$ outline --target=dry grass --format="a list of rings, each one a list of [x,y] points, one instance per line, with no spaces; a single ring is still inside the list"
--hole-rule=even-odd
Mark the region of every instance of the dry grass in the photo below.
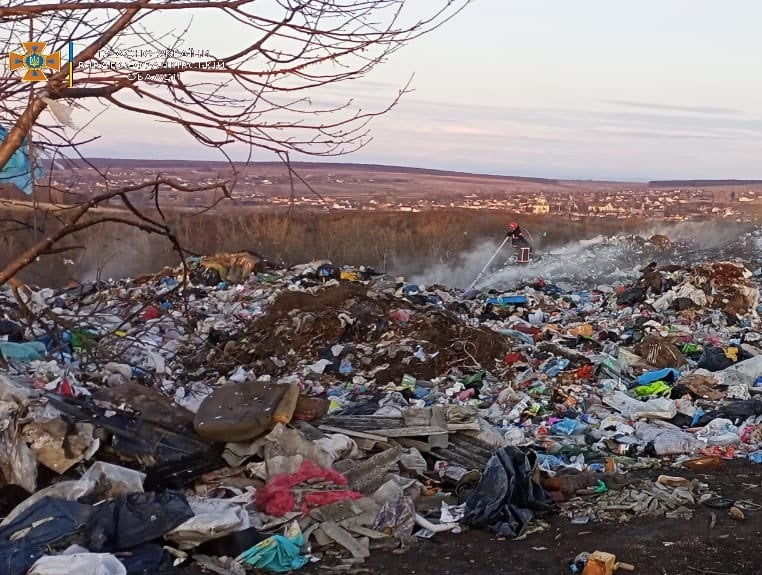
[[[369,265],[400,274],[414,273],[424,265],[453,260],[457,254],[488,238],[501,239],[507,222],[515,216],[498,212],[455,209],[429,212],[347,212],[313,213],[298,210],[291,214],[269,210],[241,210],[234,212],[215,212],[193,216],[177,212],[166,214],[184,249],[197,255],[224,251],[250,250],[290,264],[325,258],[340,264]],[[88,229],[67,241],[67,245],[75,248],[70,252],[44,257],[19,274],[23,280],[36,285],[60,285],[70,280],[85,281],[101,277],[126,277],[151,272],[167,265],[176,266],[179,258],[165,238],[146,234],[123,226],[107,224]],[[577,222],[546,216],[522,216],[517,220],[536,236],[547,231],[546,245],[559,245],[571,240],[603,233],[619,233],[636,229],[644,222],[592,220]],[[0,234],[0,266],[29,245],[45,231],[18,230],[19,225],[4,222],[5,233]],[[14,209],[13,218],[33,223],[32,211]],[[38,215],[38,226],[55,225],[49,220],[42,225],[43,218]],[[0,218],[6,218],[11,214],[7,209]]]

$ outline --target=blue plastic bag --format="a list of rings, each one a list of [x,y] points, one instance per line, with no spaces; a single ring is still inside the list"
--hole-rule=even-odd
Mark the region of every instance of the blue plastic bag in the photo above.
[[[640,385],[646,385],[658,381],[673,382],[677,380],[679,376],[679,372],[675,369],[671,368],[666,368],[664,369],[646,372],[641,375],[637,378],[637,383]]]
[[[45,343],[38,341],[19,343],[7,342],[0,342],[0,352],[6,360],[29,361],[42,359],[46,355],[47,351]]]
[[[35,167],[33,176],[30,162],[28,142],[25,137],[22,144],[13,154],[5,165],[0,167],[0,184],[15,184],[25,195],[31,195],[33,191],[33,180],[43,178],[44,172],[37,164]],[[7,129],[0,125],[0,142],[4,141],[7,137],[9,133]]]
[[[503,306],[507,305],[520,304],[526,304],[528,300],[526,296],[522,295],[510,295],[506,296],[502,296],[495,298],[488,298],[486,301],[487,304],[499,305]]]
[[[590,427],[574,419],[565,418],[564,419],[552,425],[551,429],[554,434],[561,434],[569,436],[573,435],[584,434]]]

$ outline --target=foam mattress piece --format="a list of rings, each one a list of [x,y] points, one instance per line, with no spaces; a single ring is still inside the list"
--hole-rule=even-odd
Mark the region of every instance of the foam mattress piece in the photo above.
[[[272,414],[284,395],[288,386],[268,383],[247,382],[226,385],[213,391],[200,405],[194,419],[194,427],[199,436],[208,440],[224,442],[239,442],[254,439],[264,434],[271,426]]]

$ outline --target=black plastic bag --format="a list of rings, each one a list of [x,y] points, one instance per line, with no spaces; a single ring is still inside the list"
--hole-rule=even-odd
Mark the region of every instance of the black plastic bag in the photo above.
[[[630,306],[635,304],[644,302],[646,299],[646,290],[639,286],[634,286],[625,290],[625,291],[618,295],[617,300],[617,305],[623,305]]]
[[[473,527],[485,529],[506,537],[517,537],[521,535],[535,515],[550,512],[554,506],[551,496],[532,478],[532,470],[536,455],[532,452],[526,454],[516,447],[508,446],[497,451],[486,464],[482,478],[475,490],[471,493],[466,501],[465,523]]]
[[[195,552],[201,554],[218,557],[222,556],[235,557],[266,539],[268,535],[263,534],[255,527],[251,527],[242,531],[234,532],[222,537],[205,542],[195,548]]]
[[[9,320],[4,319],[0,319],[0,336],[6,336],[8,342],[20,343],[23,342],[23,331],[20,325]]]
[[[737,354],[736,352],[737,362],[727,356],[723,348],[711,345],[707,345],[703,350],[701,355],[697,363],[697,368],[705,369],[711,372],[721,371],[741,361],[752,358],[752,356],[741,347],[737,347]]]
[[[702,427],[706,425],[711,421],[718,418],[727,419],[736,423],[747,419],[752,416],[762,415],[762,401],[754,399],[748,400],[739,400],[711,411],[707,412],[696,422],[695,426]]]
[[[201,265],[191,271],[190,278],[192,283],[212,287],[218,285],[222,280],[220,274],[216,269]]]
[[[323,264],[317,268],[318,277],[324,281],[339,279],[341,271],[339,267],[331,264]]]
[[[76,422],[90,422],[110,432],[113,449],[127,467],[143,470],[147,475],[145,489],[180,488],[201,475],[224,466],[219,448],[197,436],[195,432],[178,427],[177,423],[167,419],[166,424],[175,424],[174,429],[145,419],[140,416],[117,410],[107,416],[107,409],[96,405],[91,401],[72,398],[64,398],[55,394],[47,394],[48,400],[61,412]]]
[[[132,493],[121,496],[114,500],[95,507],[86,528],[88,540],[85,546],[92,552],[111,552],[129,549],[157,539],[194,516],[193,512],[183,494],[170,492],[162,493]]]
[[[165,551],[161,545],[157,544],[146,544],[128,551],[115,553],[116,558],[124,565],[128,575],[172,575],[181,573],[181,570],[174,566],[174,557]]]

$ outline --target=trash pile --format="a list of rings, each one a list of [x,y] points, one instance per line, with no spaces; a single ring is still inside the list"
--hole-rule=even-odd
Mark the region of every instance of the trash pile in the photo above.
[[[632,278],[571,292],[541,278],[502,290],[461,292],[441,286],[415,285],[368,268],[339,267],[325,260],[281,270],[249,253],[187,259],[182,266],[145,277],[40,290],[25,287],[0,294],[0,411],[0,564],[7,575],[52,575],[75,572],[121,575],[172,573],[194,562],[215,573],[237,575],[251,569],[282,573],[316,562],[342,569],[362,562],[373,550],[407,547],[417,539],[474,528],[517,539],[544,528],[554,515],[575,523],[628,520],[645,515],[689,519],[697,506],[718,500],[709,484],[679,474],[717,469],[734,457],[762,463],[762,324],[759,317],[759,277],[737,262],[707,262],[695,265],[646,265]]]
[[[644,262],[655,260],[664,264],[691,267],[697,263],[723,261],[731,254],[736,261],[743,261],[754,271],[762,265],[762,229],[708,223],[677,224],[670,231],[671,237],[658,233],[640,235],[599,236],[555,247],[536,246],[531,262],[527,265],[516,265],[513,259],[503,266],[497,265],[476,285],[510,290],[516,283],[541,276],[567,291],[604,284],[627,281],[636,276]],[[479,256],[480,265],[487,256]]]

